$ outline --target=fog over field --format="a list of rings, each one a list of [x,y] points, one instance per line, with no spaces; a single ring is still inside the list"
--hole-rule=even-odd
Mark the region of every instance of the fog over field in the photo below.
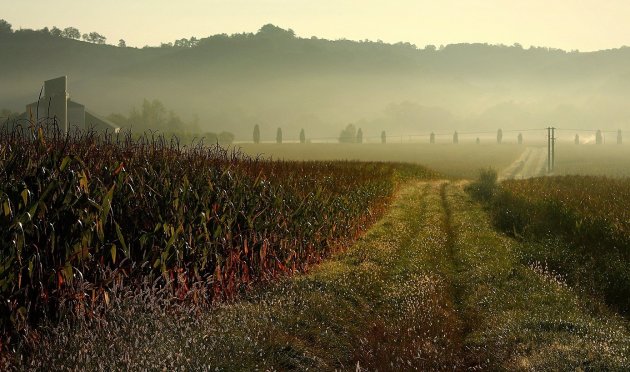
[[[408,43],[391,44],[369,41],[332,40],[297,37],[288,24],[281,27],[268,24],[255,33],[220,34],[159,47],[131,48],[88,42],[54,36],[44,31],[21,30],[0,33],[3,56],[0,61],[0,108],[23,113],[25,105],[37,99],[43,80],[67,74],[69,94],[105,118],[113,113],[128,115],[132,108],[141,106],[144,99],[161,101],[168,110],[173,110],[187,125],[168,129],[173,132],[233,132],[237,141],[250,141],[254,124],[260,124],[262,140],[274,140],[277,127],[283,128],[285,140],[297,140],[300,129],[304,128],[308,139],[335,138],[349,122],[362,129],[365,137],[378,137],[384,129],[390,135],[426,134],[432,131],[472,131],[541,128],[551,125],[561,128],[617,130],[630,129],[630,47],[586,53],[515,45],[459,44],[419,47]]]
[[[626,1],[377,0],[206,0],[154,1],[5,0],[0,15],[0,370],[81,370],[344,371],[500,371],[630,371],[630,46],[630,2]]]

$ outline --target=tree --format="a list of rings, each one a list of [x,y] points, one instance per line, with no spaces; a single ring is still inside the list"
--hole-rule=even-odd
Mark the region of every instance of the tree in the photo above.
[[[194,47],[198,45],[199,41],[196,37],[192,37],[189,39],[184,38],[176,40],[171,46],[183,48],[189,48]]]
[[[580,141],[579,136],[579,134],[575,134],[574,140],[574,144],[579,145],[580,142],[578,141]]]
[[[12,33],[12,25],[5,20],[4,19],[0,19],[0,34],[7,33]]]
[[[600,145],[601,144],[603,143],[603,138],[601,130],[597,130],[596,135],[596,144]]]
[[[253,141],[255,144],[259,144],[260,142],[260,129],[258,124],[256,124],[253,131]]]
[[[479,145],[480,143],[480,139],[478,136],[476,139],[476,144]]]
[[[218,134],[218,142],[221,144],[232,144],[235,138],[234,134],[230,132],[225,132],[225,131]]]
[[[356,143],[362,144],[363,142],[363,133],[361,128],[359,128],[357,132]]]
[[[340,133],[339,140],[340,143],[354,143],[356,140],[356,127],[352,124],[348,124],[344,130]]]
[[[96,32],[92,32],[88,34],[83,34],[82,37],[85,41],[97,44],[105,44],[106,38],[106,37]]]
[[[523,138],[522,133],[519,133],[517,139],[519,145],[523,143]]]
[[[183,38],[175,41],[173,44],[174,47],[179,47],[186,48],[190,46],[188,39],[184,38]]]
[[[306,142],[305,133],[304,129],[302,128],[299,135],[300,143],[303,144]]]
[[[127,48],[126,43],[124,39],[120,39],[118,43],[118,47],[123,48]]]
[[[106,37],[96,32],[91,32],[89,35],[90,38],[93,43],[100,44],[105,44],[106,40]]]
[[[61,37],[62,35],[62,30],[55,26],[51,29],[50,33],[52,36],[57,37]]]
[[[108,116],[107,117],[108,120],[116,124],[121,127],[128,127],[129,125],[129,119],[122,114],[118,113],[113,113]]]
[[[622,144],[622,131],[619,129],[617,133],[617,144],[620,145]]]
[[[384,144],[386,143],[386,132],[384,131],[382,131],[381,136],[381,143]]]
[[[276,143],[278,144],[282,144],[282,131],[280,127],[277,130],[276,139]]]
[[[271,39],[291,39],[295,37],[295,32],[291,29],[285,30],[272,24],[266,24],[259,30],[257,35],[267,37]]]
[[[453,144],[458,144],[458,133],[456,130],[453,135]]]
[[[433,144],[435,143],[435,133],[433,132],[431,132],[430,137],[430,143]]]
[[[503,129],[498,129],[497,134],[497,143],[500,144],[501,144],[503,135],[502,130]]]
[[[78,40],[82,37],[78,29],[73,27],[67,27],[62,31],[61,36],[66,38]]]

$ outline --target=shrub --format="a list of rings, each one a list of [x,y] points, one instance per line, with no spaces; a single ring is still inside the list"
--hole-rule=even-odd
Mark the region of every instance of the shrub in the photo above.
[[[475,199],[486,202],[491,200],[495,193],[497,188],[497,172],[491,168],[486,169],[480,169],[478,179],[474,182],[467,186],[466,191],[468,191]]]

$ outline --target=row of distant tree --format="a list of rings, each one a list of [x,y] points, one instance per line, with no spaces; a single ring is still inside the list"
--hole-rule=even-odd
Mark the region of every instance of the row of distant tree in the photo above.
[[[199,39],[195,37],[178,39],[173,42],[161,43],[160,47],[188,48],[197,46],[202,42],[212,43],[227,39],[241,40],[254,37],[259,38],[272,39],[278,41],[289,41],[297,39],[295,32],[291,29],[286,30],[271,24],[266,24],[256,33],[244,33],[228,35],[226,34],[218,34],[203,39]],[[54,36],[85,41],[98,44],[105,44],[107,39],[105,36],[97,32],[81,33],[77,28],[71,27],[67,27],[63,29],[54,26],[50,29],[47,27],[35,31],[48,33]],[[382,40],[372,41],[366,39],[357,42],[363,44],[368,44],[379,48],[392,46],[398,48],[410,50],[418,50],[417,45],[406,42],[401,42],[391,45],[384,42]],[[430,52],[448,50],[450,46],[440,45],[439,47],[434,45],[425,45],[424,50]],[[0,33],[12,32],[12,26],[5,20],[0,19]],[[566,53],[564,50],[554,48],[529,46],[529,50],[541,50],[545,51]],[[522,45],[517,42],[510,46],[501,44],[494,47],[510,48],[522,50],[524,49]],[[124,39],[120,39],[117,45],[120,47],[126,47],[126,43]],[[340,43],[356,43],[343,38],[336,41]],[[17,32],[24,31],[34,31],[28,29],[15,31]],[[310,40],[319,40],[317,37],[313,36]],[[488,46],[485,42],[484,44],[476,44]],[[577,52],[577,50],[573,50],[570,52]]]
[[[339,143],[363,143],[363,133],[361,128],[357,129],[353,124],[349,124],[341,133],[339,137]],[[253,142],[257,144],[260,143],[261,137],[260,130],[260,126],[256,124],[253,131]],[[283,141],[283,133],[281,128],[277,128],[276,135],[276,143],[281,144]],[[300,143],[306,143],[307,141],[305,132],[303,128],[302,128],[299,134],[299,139]],[[381,139],[384,144],[386,141],[386,134],[384,130],[381,135]]]
[[[595,143],[598,144],[603,144],[603,134],[601,130],[597,130],[595,139]],[[622,131],[619,129],[617,132],[617,144],[622,144],[623,140]],[[580,144],[580,138],[578,134],[576,134],[574,138],[574,143],[576,144]]]
[[[33,30],[27,29],[21,30],[17,30],[14,32],[29,31],[33,31],[45,33],[55,37],[65,38],[69,39],[80,40],[96,44],[106,44],[107,38],[103,35],[97,32],[81,33],[76,27],[67,27],[62,29],[55,26],[51,28],[45,27],[39,30]],[[196,37],[192,37],[189,39],[183,38],[175,40],[174,42],[162,43],[161,47],[189,48],[197,45],[200,41]],[[0,34],[5,33],[13,33],[12,25],[4,19],[0,19]],[[118,41],[118,47],[127,47],[126,42],[123,38]]]
[[[50,29],[47,27],[36,31],[52,35],[51,36],[78,40],[82,39],[85,41],[97,44],[105,44],[107,38],[98,32],[81,33],[76,27],[67,27],[63,29],[54,26]],[[12,25],[5,20],[0,19],[0,33],[13,33]],[[126,46],[125,42],[121,39],[122,46]],[[23,30],[17,30],[16,32],[25,31]],[[26,31],[31,31],[33,30],[26,29]]]
[[[338,138],[339,143],[363,143],[363,132],[361,128],[357,129],[354,124],[348,124],[341,132]],[[258,124],[256,124],[253,133],[253,143],[260,143],[260,128]],[[276,143],[281,144],[283,140],[282,128],[278,128],[276,134]],[[601,130],[596,131],[596,144],[603,144],[603,136]],[[502,129],[497,130],[496,142],[501,145],[503,138],[503,133]],[[301,143],[305,143],[307,142],[304,129],[301,129],[299,137]],[[454,131],[452,140],[455,145],[459,142],[459,135],[458,131]],[[622,144],[622,131],[618,129],[617,136],[617,144]],[[381,131],[381,143],[385,144],[387,140],[386,131]],[[523,144],[523,137],[522,133],[518,133],[517,138],[517,144]],[[434,132],[431,132],[429,136],[429,142],[433,144],[436,136]],[[575,134],[575,144],[579,144],[579,135]],[[476,137],[476,143],[480,144],[480,138]]]

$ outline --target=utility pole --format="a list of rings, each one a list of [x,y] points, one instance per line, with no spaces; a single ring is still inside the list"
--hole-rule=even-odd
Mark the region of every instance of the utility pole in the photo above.
[[[553,126],[551,129],[551,150],[552,148],[551,155],[551,170],[553,171],[555,167],[555,139],[556,141],[555,134],[555,129]]]
[[[548,141],[548,166],[547,173],[550,173],[551,171],[551,127],[547,127]]]

